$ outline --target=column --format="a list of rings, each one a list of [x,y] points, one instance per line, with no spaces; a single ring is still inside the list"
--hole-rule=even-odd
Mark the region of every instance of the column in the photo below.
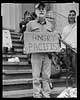
[[[9,3],[1,3],[1,10],[2,22],[2,28],[10,28],[10,17],[9,13],[10,15]]]

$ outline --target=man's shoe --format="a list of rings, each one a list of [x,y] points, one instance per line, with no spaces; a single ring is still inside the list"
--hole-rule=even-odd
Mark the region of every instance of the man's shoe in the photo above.
[[[36,94],[38,95],[33,95],[33,98],[42,98],[42,94]]]
[[[44,93],[44,91],[42,91],[43,98],[50,98],[50,94],[48,93]]]

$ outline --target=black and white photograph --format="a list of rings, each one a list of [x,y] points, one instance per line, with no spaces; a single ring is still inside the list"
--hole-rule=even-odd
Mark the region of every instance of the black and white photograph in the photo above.
[[[74,2],[61,3],[53,2],[44,2],[24,3],[1,3],[1,8],[2,28],[2,98],[77,98],[77,31],[78,33],[77,28],[78,26],[77,21],[79,14],[79,4],[80,3],[72,1]]]

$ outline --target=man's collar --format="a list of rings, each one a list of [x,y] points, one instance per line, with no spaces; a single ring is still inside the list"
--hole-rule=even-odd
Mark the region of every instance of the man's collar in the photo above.
[[[39,20],[36,22],[39,23],[42,25],[46,24],[46,20],[44,19],[42,22]]]

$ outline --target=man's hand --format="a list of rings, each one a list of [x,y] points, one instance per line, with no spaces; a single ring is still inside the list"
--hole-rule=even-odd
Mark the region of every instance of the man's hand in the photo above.
[[[52,59],[52,53],[48,53],[49,60],[50,59]]]

